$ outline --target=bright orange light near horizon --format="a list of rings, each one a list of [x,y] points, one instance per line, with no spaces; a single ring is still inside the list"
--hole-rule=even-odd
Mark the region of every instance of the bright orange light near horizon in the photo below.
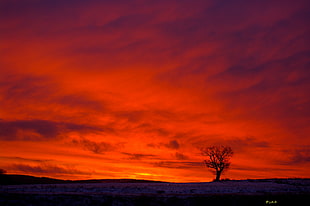
[[[150,1],[122,4],[112,1],[87,1],[83,2],[54,0],[52,4],[42,1],[20,2],[0,1],[0,129],[0,168],[10,173],[69,179],[93,179],[128,178],[178,182],[200,182],[211,181],[215,176],[204,166],[200,148],[212,145],[229,145],[234,151],[231,168],[222,177],[233,179],[286,177],[309,177],[309,116],[310,88],[308,23],[310,7],[307,1],[301,0],[277,3],[264,0],[257,2],[203,1]]]

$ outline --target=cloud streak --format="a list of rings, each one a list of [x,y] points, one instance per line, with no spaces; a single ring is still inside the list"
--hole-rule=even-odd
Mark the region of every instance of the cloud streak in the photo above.
[[[19,164],[13,164],[11,167],[15,169],[15,170],[22,171],[26,173],[30,173],[38,175],[54,174],[59,175],[68,174],[72,174],[89,175],[89,173],[83,171],[77,170],[73,168],[69,167],[62,167],[54,165],[48,164],[43,164],[37,165],[31,166],[33,165]]]
[[[33,141],[54,139],[59,138],[65,134],[65,133],[74,131],[80,133],[88,133],[102,131],[102,129],[98,127],[83,125],[76,124],[72,123],[57,122],[45,120],[24,120],[8,121],[0,120],[0,136],[1,140],[6,140],[10,141],[19,140],[28,140]]]
[[[128,159],[133,160],[149,159],[153,159],[157,157],[156,156],[151,154],[147,154],[133,153],[128,153],[124,152],[123,154],[128,156]]]
[[[106,152],[112,151],[116,149],[116,146],[113,145],[109,143],[105,142],[97,142],[82,138],[79,140],[75,140],[77,139],[72,140],[72,142],[74,145],[78,145],[85,149],[86,150],[90,151],[96,154],[102,154]]]

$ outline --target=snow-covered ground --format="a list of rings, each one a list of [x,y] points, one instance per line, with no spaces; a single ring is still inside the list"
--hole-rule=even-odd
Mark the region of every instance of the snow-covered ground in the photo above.
[[[232,181],[217,182],[195,183],[90,183],[58,184],[17,185],[5,185],[0,186],[0,206],[13,206],[17,205],[30,206],[52,206],[56,205],[61,206],[82,206],[89,205],[94,206],[98,205],[111,206],[174,206],[205,206],[214,205],[219,206],[223,205],[227,206],[231,205],[236,206],[267,206],[276,206],[307,205],[310,201],[310,179],[274,179],[270,180],[254,180]]]
[[[0,193],[15,193],[48,194],[95,194],[118,195],[160,195],[164,196],[171,195],[192,195],[199,194],[197,195],[208,194],[256,194],[279,193],[283,194],[286,193],[303,194],[307,193],[310,194],[310,179],[272,179],[270,180],[253,180],[231,181],[216,182],[196,183],[94,183],[82,184],[78,183],[70,184],[49,184],[27,185],[16,185],[0,186]]]

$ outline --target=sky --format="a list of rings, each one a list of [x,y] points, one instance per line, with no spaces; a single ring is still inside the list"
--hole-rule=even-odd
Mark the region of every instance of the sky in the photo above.
[[[0,0],[0,168],[12,174],[22,174],[67,179],[92,179],[130,178],[180,182],[201,182],[214,180],[214,175],[204,164],[201,148],[217,145],[230,146],[234,152],[230,169],[222,177],[236,179],[309,177],[310,165],[310,37],[310,0],[252,0],[87,0]]]

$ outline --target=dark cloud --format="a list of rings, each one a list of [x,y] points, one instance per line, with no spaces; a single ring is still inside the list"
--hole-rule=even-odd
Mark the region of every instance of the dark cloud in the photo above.
[[[54,160],[48,159],[41,159],[25,158],[21,157],[7,156],[0,156],[0,159],[8,160],[16,162],[30,162],[43,163],[52,161]]]
[[[294,72],[306,74],[301,76],[309,78],[309,60],[309,48],[304,45],[309,45],[309,29],[306,29],[305,20],[309,18],[299,14],[301,8],[303,13],[309,9],[309,4],[305,7],[306,1],[300,1],[292,6],[287,2],[274,8],[274,4],[269,1],[251,2],[242,2],[222,1],[216,3],[205,12],[204,16],[200,16],[198,20],[203,20],[202,26],[196,26],[203,30],[196,32],[202,35],[200,45],[206,42],[206,46],[201,46],[200,50],[201,54],[189,60],[174,70],[170,70],[165,73],[160,75],[159,80],[166,80],[172,84],[179,83],[178,86],[186,86],[189,84],[196,84],[196,81],[191,82],[191,78],[195,80],[200,79],[206,82],[200,85],[207,90],[213,90],[216,97],[223,92],[223,97],[227,99],[227,111],[233,111],[242,107],[257,108],[263,99],[269,98],[286,84],[287,75]],[[255,92],[253,88],[244,93],[244,90],[257,84],[264,84],[269,83],[259,91]],[[299,85],[297,89],[300,91],[307,91],[306,87]],[[220,68],[220,61],[225,62],[225,66]],[[175,32],[184,34],[188,29]],[[246,99],[250,102],[239,102],[239,96],[241,100]],[[218,65],[219,69],[214,70],[214,65]],[[268,13],[268,17],[264,15],[260,12]],[[272,54],[277,54],[275,58],[271,58]],[[234,91],[238,91],[237,99]],[[239,108],[231,108],[237,104]],[[213,37],[207,33],[214,33]],[[189,22],[188,25],[196,25]],[[292,34],[292,30],[297,31]],[[224,55],[226,59],[221,59]],[[292,58],[292,62],[287,60]],[[281,104],[285,104],[281,99]],[[271,14],[274,12],[278,15]],[[196,48],[195,44],[192,45]]]
[[[155,148],[159,146],[156,144],[150,143],[146,145],[148,146],[146,147],[151,147]]]
[[[170,149],[179,149],[180,147],[180,145],[177,140],[171,140],[169,143],[165,144],[163,142],[163,146],[164,146]]]
[[[15,121],[1,121],[0,124],[0,135],[1,139],[6,140],[32,140],[47,139],[51,139],[56,138],[59,134],[59,132],[58,123],[52,122],[53,121],[39,120],[19,120]]]
[[[90,110],[100,112],[104,112],[106,111],[106,107],[105,102],[97,100],[92,99],[91,97],[87,97],[87,95],[79,94],[69,94],[67,95],[61,96],[56,99],[57,103],[61,105],[65,105],[69,107],[74,107],[83,109],[84,111],[86,110]]]
[[[298,150],[294,151],[290,159],[291,164],[309,164],[310,162],[310,149],[308,146],[308,148],[300,150]]]
[[[44,114],[51,111],[42,107],[43,103],[47,108],[54,108],[56,107],[65,110],[76,108],[77,109],[82,110],[82,112],[105,112],[107,109],[107,103],[103,100],[99,100],[84,92],[63,92],[63,89],[61,89],[61,85],[57,83],[46,77],[42,77],[31,75],[12,75],[6,74],[1,78],[0,89],[1,92],[0,97],[4,98],[0,105],[3,107],[9,109],[12,107],[17,107],[20,114],[21,113],[40,113]]]
[[[176,121],[180,120],[181,118],[181,114],[180,113],[176,113],[168,110],[161,110],[155,109],[151,110],[150,109],[146,110],[132,110],[114,111],[113,115],[117,118],[124,119],[131,123],[138,123],[140,124],[136,126],[138,127],[146,130],[150,130],[156,127],[155,126],[155,125],[150,122],[150,120],[155,121],[164,121],[168,119],[172,119]],[[160,128],[157,127],[159,131]],[[169,132],[165,132],[163,133],[167,133]]]
[[[18,103],[22,105],[32,100],[39,100],[43,103],[53,97],[50,95],[55,93],[55,89],[57,92],[57,86],[51,82],[48,78],[34,76],[32,75],[17,75],[5,74],[1,77],[0,90],[2,91],[1,94],[5,101],[9,101],[12,103],[11,101],[20,101],[14,104]]]
[[[214,145],[221,145],[230,146],[233,150],[234,151],[238,152],[242,152],[253,149],[253,148],[260,149],[269,149],[273,147],[271,146],[269,142],[265,140],[261,140],[258,138],[253,136],[237,137],[233,137],[227,138],[226,136],[218,135],[208,135],[206,136],[197,140],[198,141],[193,140],[193,144],[196,148],[200,149],[204,147],[208,147]]]
[[[116,111],[114,115],[115,115],[116,118],[125,119],[129,122],[134,123],[138,122],[142,122],[146,120],[147,116],[147,111],[140,110],[136,111],[138,110],[134,111]]]
[[[232,164],[230,170],[239,171],[237,170],[241,171],[252,172],[263,172],[261,173],[268,171],[272,171],[273,173],[282,171],[287,172],[292,171],[296,171],[296,169],[294,168],[281,168],[272,166],[268,166],[266,165],[263,167],[257,167],[249,165],[243,166]]]
[[[76,169],[71,167],[63,167],[50,164],[29,165],[26,164],[14,164],[10,166],[10,169],[16,170],[27,173],[40,174],[51,174],[55,175],[62,174],[89,174],[89,173],[82,171]]]
[[[128,156],[128,159],[133,160],[149,159],[153,159],[156,158],[156,155],[149,154],[133,153],[127,153],[123,152],[125,153],[121,153]]]
[[[56,54],[64,54],[68,57],[74,59],[70,64],[75,70],[86,66],[91,70],[111,68],[117,69],[129,64],[137,64],[137,62],[147,63],[152,62],[159,64],[163,61],[168,61],[172,57],[176,58],[179,53],[185,49],[179,49],[180,40],[173,40],[184,33],[188,36],[182,36],[181,41],[184,44],[194,39],[192,33],[186,32],[188,30],[193,30],[192,24],[196,23],[195,19],[186,20],[191,15],[195,15],[197,11],[209,5],[209,3],[184,1],[180,2],[173,2],[149,1],[145,4],[138,1],[124,2],[117,3],[110,1],[97,1],[92,0],[87,2],[78,1],[60,2],[49,4],[33,2],[24,5],[8,4],[1,8],[6,8],[2,14],[5,18],[14,22],[16,27],[4,30],[6,38],[10,38],[10,34],[14,34],[17,30],[24,34],[22,38],[30,40],[37,39],[45,43],[56,42],[61,39],[65,43],[60,45],[55,44]],[[185,25],[183,32],[178,32],[176,36],[170,37],[168,29],[173,26],[177,23],[181,27]],[[106,65],[98,67],[98,63]],[[84,58],[75,58],[82,55]],[[182,29],[177,28],[177,31],[182,31]],[[167,17],[166,21],[162,16]],[[176,22],[175,19],[181,19]],[[57,16],[53,15],[57,12]],[[20,16],[23,16],[22,21]]]
[[[208,78],[208,82],[219,85],[222,88],[218,88],[224,92],[232,92],[239,91],[246,95],[250,93],[258,93],[266,95],[272,95],[277,88],[285,86],[284,88],[292,86],[306,86],[303,82],[310,80],[310,73],[307,68],[310,63],[308,59],[310,55],[309,49],[308,51],[301,51],[294,53],[289,56],[281,57],[277,59],[272,59],[264,62],[258,63],[252,65],[247,67],[240,62],[240,63],[228,68],[224,71],[213,76]],[[267,89],[270,92],[266,93]]]
[[[251,68],[239,66],[230,68],[224,72],[220,73],[216,79],[210,79],[210,82],[221,87],[215,97],[223,103],[223,109],[227,118],[232,120],[239,119],[266,121],[271,121],[278,122],[283,129],[290,131],[292,135],[297,135],[301,138],[304,138],[304,132],[308,126],[307,120],[310,114],[310,110],[308,106],[310,99],[308,92],[310,88],[309,82],[310,78],[309,66],[310,64],[309,59],[310,55],[309,51],[297,52],[285,57],[271,60],[260,65],[256,63],[256,67]]]
[[[136,126],[137,125],[133,125],[134,129],[137,131],[146,133],[153,136],[154,135],[161,137],[168,138],[172,133],[173,132],[167,129],[163,126],[159,126],[160,122],[161,121],[155,118],[157,117],[152,118],[150,117],[146,120],[150,120],[154,123],[147,123],[142,123]],[[170,120],[168,119],[164,120],[166,121]],[[159,123],[155,123],[153,122],[157,122]]]
[[[146,131],[149,132],[154,133],[161,137],[168,137],[166,136],[170,135],[170,131],[164,128],[158,128],[154,127]]]
[[[239,138],[237,137],[226,141],[226,144],[234,149],[239,151],[240,150],[245,150],[253,148],[263,148],[267,149],[271,147],[270,143],[264,140],[262,141],[257,138],[250,136],[248,136],[244,138]]]
[[[180,145],[177,140],[172,140],[167,143],[163,143],[163,142],[158,144],[150,143],[146,145],[149,147],[154,147],[156,148],[165,147],[169,149],[173,149],[176,150],[180,148]]]
[[[310,146],[308,145],[298,148],[289,150],[283,150],[283,156],[287,156],[287,159],[285,160],[277,160],[276,164],[289,165],[303,165],[310,164]]]
[[[195,162],[179,161],[161,161],[153,164],[154,166],[159,167],[169,168],[182,169],[186,169],[198,167],[202,167],[203,166],[203,162]]]
[[[184,160],[189,159],[188,156],[185,155],[181,153],[177,152],[175,154],[176,159],[180,160]]]
[[[106,142],[97,142],[82,138],[78,140],[75,139],[71,141],[74,145],[78,145],[82,147],[86,150],[90,151],[96,154],[103,154],[106,152],[112,151],[116,149],[116,146]]]
[[[61,1],[52,1],[49,0],[45,1],[30,1],[26,2],[18,1],[18,3],[14,2],[2,1],[0,3],[0,15],[0,19],[5,20],[10,20],[14,19],[17,26],[25,30],[27,26],[31,28],[32,32],[27,32],[28,34],[31,33],[41,32],[41,35],[50,32],[55,32],[62,28],[65,21],[67,23],[71,22],[72,24],[73,17],[76,17],[78,8],[82,6],[81,1],[72,1],[70,0],[65,2]],[[53,26],[47,28],[43,21]],[[18,18],[21,14],[24,18]],[[55,14],[56,11],[58,14],[56,17]],[[59,23],[58,27],[54,27]],[[63,22],[60,21],[63,20]]]
[[[0,138],[3,140],[13,141],[16,140],[48,140],[57,138],[62,137],[65,133],[70,132],[85,133],[100,132],[103,130],[99,127],[85,125],[81,125],[72,123],[57,122],[46,120],[22,120],[8,121],[0,120]]]

